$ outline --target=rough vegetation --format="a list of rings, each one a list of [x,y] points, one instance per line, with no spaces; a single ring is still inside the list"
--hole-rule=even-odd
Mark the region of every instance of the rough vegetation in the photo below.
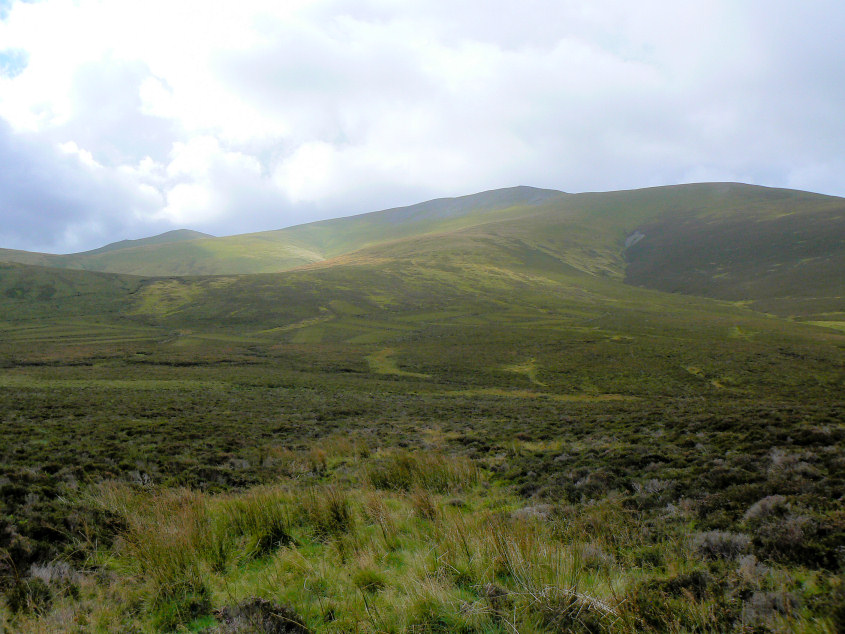
[[[11,631],[396,632],[838,632],[845,626],[845,505],[845,333],[802,323],[804,301],[777,300],[797,318],[783,319],[735,304],[626,286],[624,242],[654,198],[632,199],[626,228],[593,238],[616,250],[563,248],[587,225],[562,226],[539,240],[489,228],[396,241],[305,270],[245,277],[146,278],[9,264],[0,267],[0,627]],[[824,326],[841,319],[841,297],[819,295],[813,314]]]

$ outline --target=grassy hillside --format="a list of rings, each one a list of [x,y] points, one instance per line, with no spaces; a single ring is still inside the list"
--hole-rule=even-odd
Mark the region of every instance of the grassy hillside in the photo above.
[[[134,331],[153,332],[175,353],[189,355],[214,341],[227,345],[282,346],[340,346],[355,371],[390,368],[469,389],[525,389],[540,396],[593,393],[638,395],[687,393],[688,389],[751,394],[757,390],[824,394],[841,382],[841,363],[830,345],[843,339],[842,333],[771,318],[733,304],[647,290],[624,284],[610,262],[596,274],[599,244],[589,252],[589,266],[579,245],[574,254],[561,247],[565,240],[549,231],[546,241],[528,243],[489,226],[482,232],[475,229],[417,240],[401,240],[297,271],[261,275],[145,278],[10,265],[0,270],[0,318],[13,348],[18,327],[32,334],[32,323],[53,324],[64,332],[81,318],[83,332],[93,320]],[[804,375],[790,366],[789,357],[770,353],[776,346],[819,346],[826,352],[803,356]],[[767,357],[768,371],[758,376],[759,354]],[[510,372],[501,368],[523,365],[530,369]],[[17,348],[24,349],[34,342],[30,336]],[[599,359],[587,364],[582,356]],[[558,256],[548,251],[554,243]]]
[[[189,275],[271,273],[316,265],[323,267],[369,259],[419,261],[427,252],[445,250],[451,253],[434,258],[463,266],[455,250],[463,240],[465,256],[495,259],[498,249],[520,252],[548,275],[556,265],[655,289],[743,302],[759,310],[821,322],[841,323],[845,306],[841,271],[845,265],[845,203],[841,198],[738,184],[712,183],[616,192],[569,195],[560,192],[523,187],[499,190],[267,232],[219,238],[199,238],[190,231],[143,241],[126,241],[87,253],[62,256],[3,251],[0,258],[21,263],[145,275]]]
[[[195,252],[202,263],[214,249],[244,258],[237,241],[252,239],[256,266],[276,248],[298,239],[298,269],[256,274],[147,277],[16,264],[0,264],[0,629],[12,631],[393,632],[836,632],[845,627],[843,465],[845,447],[845,332],[836,328],[836,285],[817,271],[837,272],[838,199],[737,185],[702,186],[574,195],[519,190],[472,200],[462,199],[264,234],[132,247],[95,254],[141,263],[148,253]],[[721,273],[711,274],[687,229],[676,229],[677,217],[725,253]],[[792,283],[782,290],[743,248],[756,243],[763,261],[791,263]],[[772,300],[824,327],[753,310]],[[737,280],[764,279],[768,295],[752,286],[738,296]],[[810,257],[822,263],[803,279],[794,261]],[[754,225],[763,238],[732,239],[737,226]],[[808,314],[795,297],[821,297]],[[670,246],[683,238],[691,256]]]
[[[102,253],[152,245],[165,244],[207,238],[212,238],[215,236],[192,230],[183,229],[170,231],[151,237],[133,240],[123,240],[80,254],[88,256],[95,255]]]
[[[91,270],[109,272],[124,272],[122,271],[112,271],[110,264],[116,260],[122,262],[129,251],[128,260],[132,259],[131,250],[165,244],[170,244],[205,238],[210,238],[214,236],[191,230],[176,230],[143,239],[118,241],[90,251],[65,255],[57,255],[4,249],[0,249],[0,262],[15,262],[19,263],[63,268]]]
[[[277,274],[149,279],[15,265],[0,270],[0,415],[5,423],[0,458],[1,625],[11,631],[260,631],[460,632],[837,631],[842,621],[841,548],[845,540],[841,498],[845,408],[845,334],[771,317],[729,303],[638,288],[588,272],[498,234],[466,232],[412,246],[406,241],[317,268]]]
[[[643,237],[627,249],[626,281],[656,289],[746,302],[756,309],[783,315],[810,315],[814,313],[827,313],[835,319],[841,318],[845,306],[845,199],[784,190],[760,190],[742,200],[730,199],[728,208],[705,207],[706,211],[684,207],[668,210],[638,225],[636,229]]]
[[[526,187],[516,187],[457,198],[436,200],[412,206],[274,231],[217,238],[194,239],[195,232],[179,233],[167,240],[155,238],[139,241],[126,241],[84,253],[57,256],[9,250],[0,250],[0,261],[141,275],[189,275],[279,272],[398,237],[418,235],[474,224],[562,195],[560,192]]]
[[[430,253],[436,261],[450,260],[460,268],[462,257],[496,259],[499,252],[510,253],[547,275],[574,270],[661,290],[742,302],[758,310],[836,324],[845,309],[845,203],[841,198],[736,184],[704,184],[607,193],[566,195],[496,217],[486,216],[484,222],[421,237],[398,238],[322,263],[326,265],[377,258],[415,260],[426,266],[421,254]],[[463,240],[463,256],[454,252]]]
[[[140,288],[144,280],[140,278],[103,273],[94,273],[75,270],[49,268],[0,262],[0,309],[6,318],[20,324],[36,318],[52,317],[59,319],[81,314],[101,317],[105,319],[111,318],[125,308],[128,298]]]

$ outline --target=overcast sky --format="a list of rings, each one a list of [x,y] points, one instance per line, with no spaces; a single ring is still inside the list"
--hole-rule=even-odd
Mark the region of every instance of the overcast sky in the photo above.
[[[268,229],[518,184],[580,192],[702,181],[730,180],[845,195],[845,8],[842,0],[637,0],[359,0],[139,0],[0,0],[0,247],[67,253],[183,227],[221,235]]]

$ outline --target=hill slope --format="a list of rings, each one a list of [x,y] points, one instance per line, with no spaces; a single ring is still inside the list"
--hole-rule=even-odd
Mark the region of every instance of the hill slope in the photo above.
[[[759,310],[817,320],[841,321],[845,303],[845,199],[795,191],[726,183],[709,183],[616,192],[572,194],[526,187],[511,188],[271,231],[220,238],[195,238],[196,233],[181,234],[178,241],[151,240],[119,243],[86,253],[58,257],[11,251],[0,252],[0,260],[141,275],[195,275],[281,272],[297,268],[322,268],[373,261],[401,261],[427,267],[435,263],[458,268],[478,258],[494,263],[501,253],[513,253],[549,275],[574,270],[660,290],[744,302]]]
[[[561,192],[525,187],[514,187],[455,198],[438,199],[416,205],[333,220],[318,222],[285,229],[217,238],[210,237],[195,239],[193,235],[177,240],[149,239],[145,241],[125,241],[89,252],[59,256],[0,249],[0,261],[141,275],[196,275],[280,272],[392,239],[447,230],[486,221],[499,215],[535,205],[545,200],[561,196]]]
[[[197,255],[197,267],[214,262],[265,265],[279,245],[301,249],[297,270],[256,274],[152,277],[0,263],[0,502],[0,590],[0,631],[65,631],[70,623],[113,631],[209,631],[241,596],[321,631],[435,631],[574,631],[840,631],[832,618],[842,565],[845,333],[763,314],[736,300],[779,301],[792,312],[800,294],[816,293],[826,308],[837,306],[840,199],[736,185],[707,185],[598,194],[553,194],[520,203],[461,199],[251,236],[268,250],[247,261],[241,236],[119,248],[88,256],[144,267],[150,254]],[[629,281],[715,297],[694,297],[625,283]],[[774,276],[772,261],[791,273],[783,289]]]
[[[757,309],[785,315],[805,315],[815,313],[842,313],[845,309],[845,199],[786,190],[760,189],[741,200],[729,199],[730,206],[710,207],[704,211],[687,207],[668,210],[637,226],[636,243],[626,249],[626,282],[656,289],[747,302]]]
[[[198,239],[213,238],[210,234],[184,229],[170,231],[151,237],[133,240],[121,240],[93,250],[73,254],[59,255],[4,249],[0,249],[0,262],[11,262],[72,269],[92,270],[106,272],[122,272],[111,270],[124,268],[140,254],[143,261],[152,253],[154,248],[160,245],[172,245]],[[150,262],[148,266],[155,267]]]
[[[152,245],[173,243],[206,238],[214,238],[212,235],[196,231],[183,229],[166,232],[152,237],[133,240],[123,240],[92,250],[79,254],[89,256],[109,252]]]

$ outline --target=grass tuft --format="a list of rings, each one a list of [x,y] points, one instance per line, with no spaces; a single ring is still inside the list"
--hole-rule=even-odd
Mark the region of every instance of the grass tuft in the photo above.
[[[400,491],[410,491],[416,487],[432,493],[455,493],[474,486],[480,481],[480,474],[476,465],[466,458],[426,453],[420,454],[402,450],[394,450],[383,454],[367,464],[365,468],[366,477],[373,488]]]

